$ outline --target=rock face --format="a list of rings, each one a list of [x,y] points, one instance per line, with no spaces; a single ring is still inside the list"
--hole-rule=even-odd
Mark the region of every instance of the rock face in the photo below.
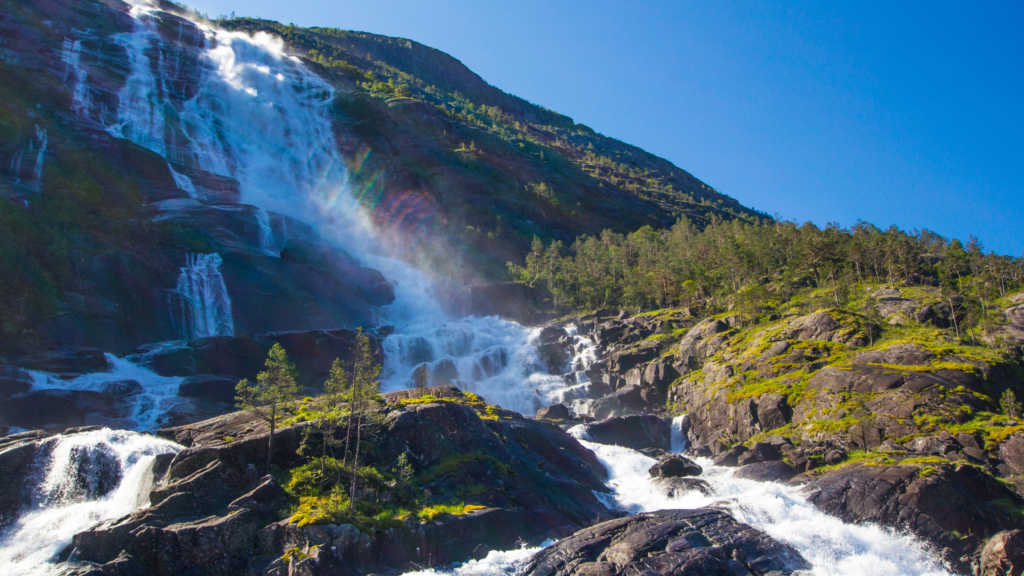
[[[327,378],[335,358],[349,364],[353,357],[356,332],[352,330],[316,330],[300,332],[279,332],[250,336],[224,337],[220,336],[198,339],[183,345],[140,350],[133,358],[160,375],[194,377],[208,375],[205,385],[214,386],[214,377],[237,382],[244,377],[253,380],[264,367],[268,352],[275,343],[281,344],[299,371],[298,382],[301,387],[319,388]],[[195,379],[182,384],[189,395],[198,396],[205,388]],[[381,362],[380,338],[368,332],[377,359]],[[211,396],[219,395],[211,391]]]
[[[808,501],[822,510],[847,522],[872,522],[894,528],[907,529],[940,547],[947,561],[953,562],[960,570],[967,571],[961,557],[973,550],[981,540],[1003,530],[1013,529],[1017,522],[1007,514],[1004,506],[1019,507],[1024,505],[1024,499],[975,466],[940,464],[927,473],[917,466],[869,466],[853,464],[823,477],[804,487]],[[960,539],[955,533],[968,536]]]
[[[494,549],[510,549],[520,541],[536,544],[550,538],[566,537],[579,529],[615,517],[592,493],[604,490],[604,470],[593,454],[556,427],[500,410],[495,419],[483,419],[456,388],[427,389],[445,402],[402,404],[410,396],[404,392],[389,396],[379,415],[381,429],[365,456],[367,465],[386,467],[405,454],[417,474],[436,470],[420,488],[442,504],[473,504],[482,508],[463,515],[445,515],[432,522],[406,521],[403,526],[367,535],[351,525],[319,524],[300,527],[285,520],[288,500],[273,478],[258,471],[266,457],[266,424],[246,413],[235,413],[191,425],[161,431],[159,435],[187,446],[170,461],[157,462],[158,480],[150,508],[76,536],[74,544],[82,550],[79,559],[112,570],[111,563],[126,562],[141,574],[287,574],[289,569],[278,560],[289,550],[319,543],[316,560],[305,568],[316,574],[363,573],[373,570],[406,571],[416,566],[445,564],[480,557]],[[275,437],[274,463],[285,470],[304,461],[296,452],[304,436],[302,425],[282,428]],[[472,497],[462,494],[468,485],[473,487]]]
[[[464,287],[451,298],[450,307],[459,315],[498,316],[512,320],[528,326],[534,326],[544,321],[545,315],[538,310],[539,296],[535,289],[526,284],[518,282],[505,282],[505,283],[473,285]]]
[[[702,507],[694,510],[667,510],[641,514],[607,522],[580,531],[539,552],[527,569],[529,576],[612,576],[616,574],[659,574],[686,575],[724,574],[747,575],[788,574],[811,567],[797,551],[756,529],[736,521],[723,511]]]
[[[647,448],[655,448],[668,451],[671,447],[671,423],[657,416],[628,416],[608,419],[585,425],[586,434],[592,441],[603,444],[611,444],[639,450]]]
[[[1024,573],[1024,533],[1020,530],[1012,530],[998,533],[991,538],[983,549],[974,568],[974,576],[1019,576]]]

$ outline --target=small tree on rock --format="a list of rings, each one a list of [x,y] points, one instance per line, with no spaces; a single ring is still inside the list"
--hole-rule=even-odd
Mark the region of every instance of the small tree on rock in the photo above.
[[[1015,419],[1020,415],[1022,406],[1016,399],[1015,393],[1010,389],[1006,389],[1001,397],[1000,404],[1003,411],[1008,417]]]
[[[278,418],[298,397],[297,370],[279,343],[275,343],[269,353],[265,364],[266,370],[257,374],[257,381],[254,386],[247,378],[240,381],[236,387],[236,406],[242,410],[253,412],[268,424],[269,430],[267,461],[268,467],[272,461],[273,441]]]
[[[430,373],[429,369],[426,364],[422,364],[416,368],[413,374],[413,382],[415,390],[421,392],[427,388],[429,383]]]

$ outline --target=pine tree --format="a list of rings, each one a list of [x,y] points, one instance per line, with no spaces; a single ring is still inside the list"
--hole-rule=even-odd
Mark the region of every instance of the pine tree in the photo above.
[[[267,423],[269,428],[267,455],[267,466],[272,464],[273,442],[278,417],[297,399],[299,390],[296,380],[298,371],[288,358],[286,353],[279,343],[275,343],[269,353],[265,364],[266,370],[258,374],[256,385],[251,384],[248,379],[244,379],[236,385],[236,406],[242,410],[252,412]]]
[[[427,388],[429,383],[430,373],[429,369],[425,363],[416,368],[413,374],[413,379],[414,389],[422,393]]]
[[[351,460],[350,473],[351,478],[349,508],[353,509],[357,500],[359,459],[364,425],[368,423],[373,403],[379,392],[379,376],[382,370],[380,365],[375,361],[369,338],[359,330],[356,343],[355,362],[351,384],[351,394],[347,423],[346,446],[346,459],[354,436],[354,453]]]

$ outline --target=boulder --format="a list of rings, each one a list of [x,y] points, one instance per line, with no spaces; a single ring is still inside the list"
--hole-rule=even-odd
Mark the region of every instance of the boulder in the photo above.
[[[179,386],[178,395],[182,397],[203,398],[225,402],[234,403],[236,395],[236,387],[239,380],[228,376],[213,374],[204,374],[183,379]]]
[[[559,420],[566,420],[571,418],[572,416],[568,408],[562,404],[555,404],[539,409],[536,414],[536,418],[540,419]]]
[[[687,458],[677,454],[673,454],[664,458],[658,462],[649,469],[649,475],[653,478],[673,478],[691,476],[698,476],[703,473],[703,469],[698,464]]]
[[[737,461],[738,465],[743,466],[754,463],[760,462],[777,461],[782,459],[782,454],[777,446],[770,443],[761,442],[753,445],[750,450],[739,456]]]
[[[1021,576],[1024,572],[1024,533],[1020,530],[1011,530],[997,533],[989,540],[981,552],[974,572],[975,576]]]
[[[586,425],[586,431],[591,440],[598,443],[622,446],[638,450],[646,448],[658,448],[664,450],[671,450],[671,423],[665,419],[650,415],[634,415],[636,416],[614,417],[592,423]]]
[[[713,460],[714,464],[718,466],[738,466],[740,457],[749,452],[749,449],[741,444],[738,444],[718,454]]]
[[[610,521],[582,530],[540,551],[529,563],[525,574],[532,576],[610,576],[618,574],[790,574],[797,570],[810,568],[810,564],[793,548],[776,540],[759,530],[738,522],[721,510],[709,508],[691,510],[666,510],[640,514]]]
[[[1024,434],[1016,433],[999,445],[999,458],[1017,475],[1024,474]]]
[[[444,385],[446,386],[428,387],[421,390],[415,389],[411,389],[388,393],[382,395],[387,404],[397,404],[405,400],[417,399],[426,396],[432,396],[436,398],[464,398],[465,396],[461,390],[457,387],[452,385]]]
[[[1006,514],[1005,506],[1024,507],[1024,499],[975,466],[965,465],[939,464],[926,473],[918,466],[872,466],[852,464],[819,478],[804,488],[808,501],[820,509],[847,522],[860,523],[875,523],[897,529],[909,530],[921,538],[937,546],[944,557],[959,571],[967,571],[960,559],[973,551],[980,541],[1002,530],[1014,529],[1017,522]],[[970,534],[969,538],[960,538],[960,534]]]
[[[734,474],[734,477],[763,482],[787,482],[797,474],[797,471],[791,466],[781,461],[765,461],[763,462],[757,462],[740,467]]]
[[[708,357],[714,352],[724,339],[715,337],[731,328],[725,321],[713,319],[705,319],[688,331],[680,343],[676,356],[682,371],[687,372],[697,368]]]
[[[142,385],[137,380],[120,380],[105,383],[102,387],[101,392],[114,398],[123,399],[141,393],[143,389]]]
[[[652,479],[651,484],[656,491],[664,496],[670,498],[680,497],[690,492],[696,491],[705,496],[711,496],[715,493],[708,482],[702,479],[693,477],[677,477],[675,478],[656,478]]]

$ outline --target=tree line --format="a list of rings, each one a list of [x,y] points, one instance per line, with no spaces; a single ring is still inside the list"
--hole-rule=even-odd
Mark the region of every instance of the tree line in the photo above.
[[[580,236],[569,246],[558,240],[546,244],[536,237],[523,265],[507,264],[513,279],[550,292],[556,306],[583,309],[622,307],[630,309],[653,309],[726,298],[787,300],[802,290],[825,287],[838,308],[849,298],[849,288],[857,283],[939,287],[961,307],[970,302],[979,308],[978,320],[988,314],[992,301],[1021,287],[1024,276],[1024,260],[987,252],[974,236],[967,243],[943,237],[927,230],[906,232],[894,226],[885,230],[861,221],[847,229],[833,223],[821,228],[811,223],[762,220],[754,222],[713,218],[703,229],[683,217],[671,229],[657,230],[647,226],[627,235],[606,230],[598,236]]]

